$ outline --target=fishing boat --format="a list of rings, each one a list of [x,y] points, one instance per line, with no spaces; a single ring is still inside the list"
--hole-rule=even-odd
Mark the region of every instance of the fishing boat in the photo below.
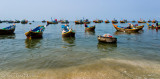
[[[112,23],[118,23],[118,22],[114,17],[114,20],[112,20]]]
[[[68,24],[70,22],[67,20],[62,20],[61,23],[64,24]]]
[[[151,22],[153,23],[156,23],[157,21],[155,19]]]
[[[97,23],[102,23],[104,21],[102,20],[95,20],[92,22]]]
[[[7,35],[14,34],[14,33],[16,26],[14,23],[13,25],[11,25],[8,27],[1,29],[0,30],[0,35]]]
[[[148,28],[152,29],[156,29],[157,27],[157,26],[153,24],[154,25],[152,25],[148,23],[147,22]],[[159,24],[158,29],[160,29],[160,25]]]
[[[43,20],[42,23],[45,23],[47,21]]]
[[[85,24],[90,24],[90,21],[87,19],[82,22]]]
[[[28,39],[37,38],[42,38],[43,31],[44,31],[46,26],[44,25],[39,25],[39,26],[32,30],[30,30],[30,31],[25,33],[25,34]]]
[[[14,23],[20,23],[20,21],[19,20],[15,20]]]
[[[149,18],[148,23],[152,22]]]
[[[75,37],[75,31],[73,29],[69,29],[69,25],[62,25],[63,30],[62,33],[62,37]]]
[[[109,35],[109,36],[106,34],[102,36],[100,34],[97,38],[99,42],[108,43],[116,43],[117,42],[117,38],[115,37],[113,37]]]
[[[53,20],[51,17],[51,21],[47,21],[47,24],[58,24],[58,23],[57,19]]]
[[[75,20],[75,24],[83,24],[85,23],[81,20],[77,20],[76,22]]]
[[[147,23],[144,21],[138,21],[138,23]]]
[[[15,22],[11,20],[9,21],[7,22],[9,23],[13,23]]]
[[[130,33],[126,32],[115,31],[114,34],[115,35],[136,35],[144,33],[142,32],[144,31],[136,32],[128,32]]]
[[[62,35],[64,37],[75,37],[75,31],[71,29],[69,29],[71,30],[67,32],[63,32]]]
[[[121,21],[119,22],[121,23],[125,23],[125,21],[123,20]]]
[[[137,22],[140,23],[146,23],[146,21],[141,19],[140,17],[140,21]]]
[[[21,24],[27,24],[28,22],[28,20],[25,20],[25,19],[21,21]]]
[[[125,32],[137,32],[142,29],[138,28],[133,28],[123,27],[116,25],[113,24],[114,28],[118,31]]]
[[[110,23],[109,20],[106,20],[105,23]]]
[[[88,31],[94,31],[95,29],[95,24],[94,26],[90,26],[89,28],[89,26],[85,24],[85,30]]]
[[[47,24],[58,24],[58,22],[48,21],[47,20]]]
[[[135,28],[142,30],[144,27],[144,25],[140,25],[142,26],[135,26]]]

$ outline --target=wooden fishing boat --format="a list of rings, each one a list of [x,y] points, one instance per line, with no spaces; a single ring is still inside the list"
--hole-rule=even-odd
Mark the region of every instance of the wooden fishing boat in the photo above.
[[[55,22],[47,21],[47,24],[58,24],[58,22]]]
[[[70,22],[67,20],[62,20],[61,23],[64,24],[68,24]]]
[[[148,23],[153,22],[150,20],[148,20]]]
[[[135,28],[142,30],[144,27],[144,25],[140,25],[142,26],[136,26]]]
[[[15,25],[11,25],[11,26],[1,29],[0,30],[0,35],[7,35],[14,34],[14,33],[16,26]]]
[[[14,23],[21,23],[19,22],[21,21],[18,20],[14,21]]]
[[[120,21],[120,23],[125,23],[125,21]]]
[[[69,22],[60,22],[63,24],[69,24]]]
[[[97,37],[99,42],[108,43],[116,43],[117,42],[117,38],[113,37],[105,37],[100,35]]]
[[[144,21],[138,21],[138,23],[147,23]]]
[[[75,31],[71,29],[67,32],[62,32],[62,37],[75,37]]]
[[[21,24],[27,24],[28,22],[28,20],[25,20],[25,19],[21,21]]]
[[[96,21],[93,23],[101,23],[101,21]]]
[[[95,20],[92,22],[97,23],[102,23],[104,21],[102,20]]]
[[[110,23],[109,20],[106,20],[105,23]]]
[[[158,21],[154,20],[153,19],[152,23],[156,23]]]
[[[133,32],[127,33],[129,32],[123,32],[118,31],[114,32],[114,35],[136,35],[144,33],[142,32],[144,31],[138,32]]]
[[[113,23],[114,28],[118,31],[125,32],[137,32],[141,29],[139,28],[131,29],[125,28],[121,28],[117,26],[119,25],[114,25]]]
[[[84,24],[84,22],[80,21],[75,21],[75,24]]]
[[[30,31],[25,33],[25,34],[28,39],[35,38],[42,38],[43,31],[45,30],[45,27],[41,25],[40,25],[34,29]]]
[[[156,25],[152,26],[151,24],[147,23],[148,27],[148,28],[152,29],[156,29],[157,28]],[[160,29],[160,25],[159,24],[158,29]]]
[[[95,29],[95,25],[90,27],[85,27],[85,30],[88,31],[94,31]]]
[[[90,24],[90,21],[87,19],[82,22],[85,24]]]
[[[118,21],[116,21],[112,20],[112,23],[118,23]]]
[[[9,21],[7,22],[9,23],[13,23],[15,22],[11,20]]]
[[[47,21],[43,20],[42,23],[45,23]]]

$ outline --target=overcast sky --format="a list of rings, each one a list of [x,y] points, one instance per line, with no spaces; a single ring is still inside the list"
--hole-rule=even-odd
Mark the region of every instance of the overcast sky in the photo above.
[[[73,20],[71,21],[78,19],[87,18],[91,20],[98,19],[103,19],[103,20],[107,19],[112,20],[113,18],[117,18],[115,19],[119,20],[123,19],[134,20],[132,19],[137,20],[140,18],[144,19],[146,20],[155,18],[158,20],[160,20],[160,10],[159,8],[160,0],[0,0],[0,20],[9,19],[13,20],[16,19],[23,20],[21,19],[35,20],[40,21],[44,19],[46,20],[50,20],[51,17],[59,19],[64,19]]]

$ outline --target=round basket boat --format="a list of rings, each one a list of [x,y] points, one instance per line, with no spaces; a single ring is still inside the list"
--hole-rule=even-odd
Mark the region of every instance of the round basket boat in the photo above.
[[[117,42],[117,38],[113,37],[104,37],[100,35],[97,37],[99,42],[108,43],[116,43]]]

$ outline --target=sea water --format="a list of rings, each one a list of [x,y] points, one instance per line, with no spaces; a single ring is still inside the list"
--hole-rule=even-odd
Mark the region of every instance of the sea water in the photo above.
[[[56,24],[52,24],[47,27],[46,28],[43,34],[43,39],[32,39],[30,40],[26,38],[25,33],[26,32],[34,28],[39,25],[47,25],[39,21],[36,21],[31,24],[23,24],[17,23],[16,25],[15,34],[11,35],[0,35],[0,78],[3,79],[145,79],[143,78],[152,79],[160,79],[160,29],[158,32],[154,29],[149,29],[146,23],[138,25],[144,25],[143,30],[138,33],[133,33],[117,32],[111,23],[105,24],[107,23],[101,23],[97,24],[93,23],[87,25],[96,25],[95,32],[86,32],[84,25],[76,25],[72,20],[69,24],[69,27],[75,30],[76,34],[75,33],[75,38],[63,38],[61,33],[62,31],[61,27],[62,23]],[[117,38],[117,44],[107,44],[99,43],[96,36],[105,34],[108,33]],[[0,28],[6,27],[13,24],[5,23],[1,23]],[[128,26],[127,22],[123,24],[119,23],[116,25],[123,26]],[[137,24],[136,22],[132,24]]]

